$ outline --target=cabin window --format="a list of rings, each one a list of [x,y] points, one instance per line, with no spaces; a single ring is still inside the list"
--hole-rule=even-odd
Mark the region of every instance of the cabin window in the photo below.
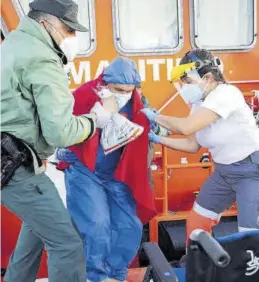
[[[128,55],[158,54],[168,54],[177,52],[183,46],[182,13],[182,0],[113,0],[113,11],[114,33],[114,37],[115,45],[119,52]]]
[[[94,0],[73,0],[79,5],[78,20],[78,21],[88,28],[90,32],[78,32],[77,35],[79,38],[79,46],[78,55],[88,55],[94,51],[96,47],[96,38],[95,23]],[[20,16],[21,16],[28,13],[29,9],[29,3],[33,1],[31,0],[15,0],[20,3],[16,3],[16,5],[15,5]]]
[[[192,19],[193,23],[192,42],[195,47],[204,48],[212,50],[232,50],[249,49],[254,46],[256,39],[256,13],[255,0],[192,0],[190,9],[192,12]]]

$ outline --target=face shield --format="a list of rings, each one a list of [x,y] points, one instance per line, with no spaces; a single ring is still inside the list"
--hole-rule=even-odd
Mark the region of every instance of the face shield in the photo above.
[[[214,58],[214,61],[208,60],[204,60],[202,61],[198,58],[191,52],[186,54],[190,59],[191,62],[173,67],[171,74],[171,78],[170,82],[173,84],[177,91],[174,95],[170,97],[168,101],[159,109],[159,113],[166,108],[176,97],[180,95],[186,103],[191,106],[194,105],[200,105],[205,98],[210,88],[210,84],[212,81],[207,79],[206,73],[202,78],[199,70],[204,67],[208,70],[216,68],[220,69],[221,62],[219,58]]]
[[[195,62],[191,62],[193,63],[189,63],[180,65],[173,67],[173,68],[171,72],[171,81],[172,83],[176,83],[182,78],[186,76],[187,76],[187,74],[192,72],[192,70],[194,75],[195,71],[197,72],[195,66]]]
[[[209,65],[200,60],[195,56],[191,56],[193,61],[193,62],[185,64],[180,65],[173,68],[171,74],[171,81],[174,85],[178,92],[186,103],[191,105],[195,104],[199,104],[203,101],[205,97],[206,89],[208,88],[208,84],[207,80],[203,77],[201,77],[198,71],[200,69],[204,66]]]
[[[181,95],[181,96],[187,104],[191,104],[191,102],[186,98],[189,98],[184,96],[187,96],[183,94],[183,90],[185,86],[183,85],[183,81],[181,80],[183,77],[187,77],[187,74],[190,74],[189,79],[193,79],[197,83],[202,80],[199,75],[197,71],[195,66],[195,62],[192,62],[174,67],[171,72],[171,81],[169,81],[173,84],[177,91],[174,95],[169,98],[169,100],[157,111],[159,112],[163,111],[177,96]]]

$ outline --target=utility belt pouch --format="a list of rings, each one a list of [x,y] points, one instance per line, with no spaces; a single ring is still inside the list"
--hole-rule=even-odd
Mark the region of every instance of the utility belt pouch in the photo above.
[[[1,189],[7,185],[12,178],[16,170],[22,165],[26,167],[33,167],[36,174],[35,166],[34,164],[35,162],[35,157],[37,163],[36,167],[43,167],[42,163],[36,152],[28,145],[20,139],[10,134],[5,132],[1,132]]]

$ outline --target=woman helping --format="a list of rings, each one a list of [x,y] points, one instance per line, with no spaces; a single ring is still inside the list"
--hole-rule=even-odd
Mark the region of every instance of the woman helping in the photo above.
[[[171,138],[158,136],[151,132],[149,134],[150,141],[161,144],[175,150],[195,153],[202,147],[209,149],[215,166],[215,171],[205,182],[187,220],[187,239],[194,229],[201,229],[211,232],[211,228],[219,222],[221,214],[237,201],[239,231],[254,229],[259,229],[259,130],[252,112],[246,102],[241,91],[237,87],[228,84],[225,80],[215,57],[207,50],[198,49],[187,53],[182,59],[179,67],[175,67],[172,73],[173,82],[180,80],[183,85],[180,90],[180,94],[187,104],[191,104],[192,108],[189,116],[185,118],[179,118],[161,115],[148,109],[141,110],[152,123],[156,123],[168,129],[173,133],[185,135],[186,137],[182,139]]]

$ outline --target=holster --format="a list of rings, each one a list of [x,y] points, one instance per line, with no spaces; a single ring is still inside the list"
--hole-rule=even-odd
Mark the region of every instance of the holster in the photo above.
[[[43,165],[41,160],[33,148],[27,144],[22,140],[16,137],[9,133],[1,132],[1,189],[5,187],[9,183],[13,176],[16,170],[21,166],[27,167],[32,169],[37,174],[43,172],[45,169]]]

